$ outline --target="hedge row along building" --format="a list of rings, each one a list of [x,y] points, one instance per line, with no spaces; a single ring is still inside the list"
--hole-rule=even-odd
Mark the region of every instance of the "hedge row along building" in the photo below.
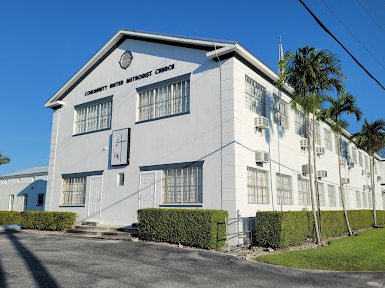
[[[78,221],[97,221],[107,224],[130,224],[137,221],[137,209],[146,207],[221,209],[227,210],[230,216],[253,216],[257,210],[298,210],[311,208],[309,186],[306,170],[307,158],[305,135],[306,119],[304,114],[289,109],[290,87],[279,91],[273,84],[278,75],[237,42],[195,38],[121,30],[65,84],[45,105],[53,110],[52,132],[46,200],[46,210],[76,212],[79,216]],[[372,204],[370,195],[369,156],[349,142],[349,134],[346,130],[341,140],[344,184],[348,209],[370,209]],[[326,123],[320,122],[315,127],[322,210],[341,209],[335,135]],[[377,209],[384,209],[379,163],[381,159],[377,157],[375,170]]]

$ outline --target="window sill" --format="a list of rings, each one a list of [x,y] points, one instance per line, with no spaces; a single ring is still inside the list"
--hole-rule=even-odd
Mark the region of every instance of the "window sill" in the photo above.
[[[160,204],[159,207],[186,207],[201,207],[204,205],[202,204],[175,204],[169,203],[171,204]]]
[[[85,204],[81,204],[77,205],[73,204],[63,204],[58,207],[85,207]]]
[[[102,130],[96,130],[88,132],[81,133],[77,134],[74,134],[73,137],[79,136],[83,135],[90,134],[94,133],[99,132],[110,130],[111,130],[111,126],[110,128],[100,129]]]
[[[43,204],[38,204],[35,206],[43,206]]]
[[[183,115],[190,114],[190,111],[186,112],[184,112],[176,114],[160,117],[152,119],[144,120],[135,122],[135,124],[139,124],[148,122],[155,121],[168,118],[175,117]]]

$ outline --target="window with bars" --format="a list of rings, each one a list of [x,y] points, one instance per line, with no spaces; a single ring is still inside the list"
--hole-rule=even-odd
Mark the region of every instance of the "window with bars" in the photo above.
[[[298,195],[299,205],[303,205],[306,206],[310,205],[310,195],[309,184],[309,180],[298,178]]]
[[[292,193],[292,177],[288,175],[278,173],[276,174],[277,188],[277,201],[278,205],[291,205],[293,204]]]
[[[288,112],[287,105],[288,105],[285,101],[274,94],[274,103],[273,110],[274,118],[274,122],[284,128],[288,128]]]
[[[361,208],[361,192],[357,190],[355,191],[356,193],[356,202],[357,208]]]
[[[358,152],[359,164],[362,168],[363,166],[363,157],[362,152]]]
[[[369,166],[369,160],[367,155],[365,155],[365,169],[369,170],[370,169]]]
[[[371,209],[373,208],[372,195],[371,191],[370,193],[369,191],[367,194],[369,206],[370,210]]]
[[[325,206],[325,192],[324,183],[318,182],[318,189],[320,201],[320,206]]]
[[[367,194],[364,190],[362,193],[363,208],[367,208],[368,207],[367,204],[368,206],[367,199]]]
[[[86,180],[86,177],[77,177],[73,178],[69,178],[63,179],[62,205],[84,205],[85,203]]]
[[[295,132],[299,135],[305,138],[306,138],[307,124],[306,115],[303,113],[299,111],[295,111]]]
[[[352,159],[354,164],[357,164],[357,150],[356,148],[352,146]]]
[[[346,159],[349,160],[348,145],[347,141],[346,141],[342,139],[340,140],[341,156],[341,157]]]
[[[189,112],[190,108],[190,79],[158,87],[145,91],[139,93],[138,108],[138,121],[142,121],[161,118],[182,113]]]
[[[111,128],[112,108],[112,100],[100,103],[76,109],[75,131],[74,135],[79,134],[103,130]]]
[[[180,204],[187,203],[202,203],[202,190],[203,186],[202,177],[202,167],[195,167],[191,168],[177,169],[172,169],[164,170],[163,173],[162,186],[163,184],[163,203],[176,203]]]
[[[333,185],[328,184],[328,193],[329,207],[336,207],[336,199],[335,186]]]
[[[44,194],[40,193],[36,196],[38,196],[37,203],[36,207],[37,206],[43,206],[44,202]]]
[[[250,110],[256,113],[261,116],[266,116],[266,89],[261,85],[247,76],[245,76],[245,99],[246,107]]]
[[[324,129],[324,137],[325,147],[327,150],[332,151],[332,141],[331,132],[325,128]]]
[[[338,138],[336,134],[335,136],[335,151],[338,156]]]
[[[321,145],[321,131],[320,124],[316,122],[315,123],[315,131],[314,129],[315,137],[315,142],[317,145]]]
[[[254,168],[250,167],[247,167],[248,176],[247,177],[248,200],[248,204],[268,204],[269,202],[268,176],[268,172],[267,171]]]

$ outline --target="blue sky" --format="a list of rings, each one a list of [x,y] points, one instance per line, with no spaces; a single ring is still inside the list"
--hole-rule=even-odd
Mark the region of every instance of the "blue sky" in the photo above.
[[[285,51],[302,46],[312,46],[322,49],[328,49],[337,54],[342,62],[343,72],[347,77],[346,84],[347,90],[357,97],[358,103],[369,121],[385,117],[383,110],[385,106],[385,92],[361,70],[340,46],[321,29],[297,0],[243,1],[158,1],[79,0],[53,1],[5,1],[0,1],[0,33],[1,37],[0,54],[0,88],[1,102],[0,125],[0,152],[12,159],[11,164],[0,165],[0,176],[9,173],[40,165],[48,165],[52,114],[50,109],[44,107],[44,103],[64,84],[120,29],[133,29],[189,36],[234,40],[240,43],[275,71],[278,58],[278,42],[281,34]],[[379,27],[362,8],[357,1],[342,0],[338,1],[324,0],[334,12],[379,60],[385,67],[385,8],[379,0],[360,1],[383,28]],[[331,14],[320,0],[303,0],[318,17],[374,76],[385,86],[385,70],[366,52]],[[355,132],[360,129],[361,123],[357,123],[351,118],[347,118],[350,122],[349,132]]]

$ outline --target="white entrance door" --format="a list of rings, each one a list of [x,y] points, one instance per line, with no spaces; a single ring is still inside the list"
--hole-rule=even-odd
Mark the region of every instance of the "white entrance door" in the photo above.
[[[154,208],[155,198],[155,173],[145,173],[140,175],[140,181],[139,202],[139,208]]]
[[[101,218],[102,193],[102,177],[90,177],[89,201],[88,216],[90,219],[94,219],[96,220]]]

